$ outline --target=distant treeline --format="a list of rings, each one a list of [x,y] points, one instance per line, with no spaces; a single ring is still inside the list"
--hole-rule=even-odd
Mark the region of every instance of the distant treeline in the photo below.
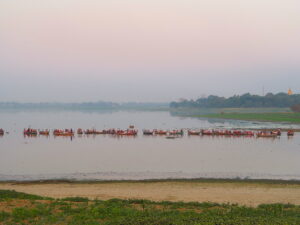
[[[264,96],[254,95],[247,93],[243,95],[235,95],[228,98],[211,95],[206,98],[200,98],[196,100],[183,100],[176,102],[171,102],[170,105],[171,108],[245,108],[258,107],[256,108],[265,107],[291,107],[295,105],[300,104],[300,94],[290,95],[283,93],[273,94],[269,93]]]
[[[99,101],[98,102],[94,102],[72,103],[29,103],[7,102],[0,102],[0,109],[23,110],[36,110],[34,109],[41,110],[120,110],[125,109],[123,110],[131,109],[144,110],[165,109],[169,107],[169,103],[141,103],[135,102],[119,103]]]

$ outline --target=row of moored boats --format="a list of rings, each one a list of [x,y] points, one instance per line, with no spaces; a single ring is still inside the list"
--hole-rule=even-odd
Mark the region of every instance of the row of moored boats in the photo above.
[[[203,130],[187,130],[187,134],[190,135],[199,135],[220,136],[247,136],[268,137],[276,137],[281,136],[281,132],[282,133],[280,129],[269,131],[260,131],[256,132],[247,130],[213,130],[215,129],[209,130],[205,130],[201,129]],[[182,130],[163,131],[161,130],[144,130],[143,133],[145,135],[184,135],[184,131]],[[287,133],[288,136],[294,136],[294,130],[288,130]]]
[[[138,130],[132,129],[120,130],[122,129],[113,129],[103,130],[99,131],[95,129],[90,129],[84,130],[80,128],[78,128],[76,133],[79,135],[84,135],[82,134],[91,135],[107,134],[116,135],[127,135],[134,136],[138,134]],[[47,130],[40,130],[28,128],[29,129],[24,129],[23,134],[26,135],[30,136],[43,135],[47,136],[50,135],[50,130],[46,129]],[[52,133],[53,133],[54,136],[73,136],[75,135],[75,131],[72,129],[54,129]]]
[[[260,130],[262,131],[238,130],[219,130],[211,129],[205,130],[203,129],[199,130],[191,129],[187,129],[187,135],[198,135],[221,136],[245,136],[252,137],[250,136],[263,137],[279,137],[282,133],[280,129],[268,131]],[[108,129],[104,130],[88,129],[85,130],[80,128],[76,131],[72,129],[54,129],[51,133],[55,136],[74,136],[76,132],[79,135],[97,135],[106,134],[110,135],[131,136],[135,136],[138,134],[138,130],[133,128],[135,126],[130,126],[129,128],[124,130],[120,129]],[[150,135],[173,136],[182,136],[186,133],[183,129],[167,130],[154,129],[152,130],[143,130],[143,135],[152,136]],[[49,136],[51,132],[49,129],[41,130],[29,128],[28,129],[24,129],[23,134],[29,136],[35,136],[40,135]],[[287,130],[287,136],[294,136],[294,130]],[[2,129],[0,129],[0,135],[4,135],[5,131]]]

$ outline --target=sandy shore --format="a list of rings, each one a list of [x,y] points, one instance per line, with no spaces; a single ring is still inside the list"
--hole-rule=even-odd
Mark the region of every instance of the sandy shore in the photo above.
[[[104,200],[115,198],[126,199],[146,199],[156,201],[183,201],[188,202],[192,201],[205,202],[230,203],[237,203],[242,205],[255,206],[265,203],[285,203],[300,204],[300,184],[276,184],[223,182],[192,182],[188,181],[182,182],[176,181],[144,182],[119,182],[71,183],[63,183],[65,182],[53,183],[0,183],[0,189],[14,190],[28,193],[57,198],[71,197],[78,196]]]

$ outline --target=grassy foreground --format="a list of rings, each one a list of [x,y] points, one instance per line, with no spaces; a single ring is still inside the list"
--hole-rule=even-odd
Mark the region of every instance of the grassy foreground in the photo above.
[[[106,224],[158,224],[169,224],[167,225],[176,224],[230,225],[269,225],[296,225],[300,224],[300,206],[288,204],[283,204],[259,205],[257,208],[241,206],[230,204],[204,203],[192,202],[188,203],[178,202],[154,202],[146,200],[124,200],[114,199],[105,201],[95,200],[92,201],[86,198],[77,197],[61,199],[44,198],[44,197],[6,190],[0,190],[0,224],[75,224],[81,225]]]
[[[196,117],[212,118],[229,119],[241,120],[256,121],[261,121],[278,122],[299,123],[300,123],[300,113],[219,113],[221,114],[217,114],[197,115]]]

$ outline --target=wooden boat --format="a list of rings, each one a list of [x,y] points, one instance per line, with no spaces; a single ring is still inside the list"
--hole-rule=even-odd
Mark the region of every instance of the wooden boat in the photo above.
[[[154,130],[154,134],[159,135],[167,135],[168,131],[164,130]]]
[[[74,134],[72,133],[54,133],[54,136],[74,136]]]
[[[205,135],[211,135],[210,133],[212,132],[212,135],[216,135],[222,136],[226,135],[229,136],[233,135],[232,131],[228,130],[212,130],[214,131],[207,131],[207,134]]]
[[[203,135],[207,135],[224,136],[238,136],[236,137],[243,136],[254,136],[254,133],[251,131],[235,130],[231,131],[233,130],[202,130],[201,133]]]
[[[74,133],[58,132],[54,132],[53,135],[56,136],[74,136]]]
[[[106,132],[104,131],[98,131],[94,129],[87,129],[87,130],[83,132],[88,135],[93,135],[106,134]]]
[[[243,136],[253,136],[256,134],[254,132],[250,131],[243,131]]]
[[[72,129],[70,131],[69,129],[61,130],[56,129],[53,131],[53,135],[56,136],[74,136],[74,133]]]
[[[115,129],[106,129],[108,130],[103,130],[99,131],[95,130],[87,130],[83,132],[86,134],[109,134],[113,135],[117,133],[117,130]]]
[[[183,135],[184,133],[182,129],[180,130],[173,130],[169,132],[169,135]]]
[[[188,131],[188,135],[200,135],[201,133],[201,131],[189,130]]]
[[[50,131],[48,130],[39,130],[39,135],[41,135],[48,136],[50,133]]]
[[[106,134],[106,132],[104,131],[99,131],[95,130],[94,133],[96,135],[102,134]]]
[[[77,128],[77,133],[78,135],[82,135],[83,133],[83,131],[80,127],[78,130]]]
[[[143,135],[154,135],[154,131],[152,130],[153,131],[149,130],[143,130]]]
[[[221,130],[214,130],[212,131],[213,135],[222,135],[220,136],[225,135],[225,131]],[[209,134],[209,131],[206,132]]]
[[[177,137],[173,135],[174,136],[171,136],[169,135],[164,138],[169,139],[173,139],[177,138]]]
[[[210,130],[201,130],[201,134],[204,135],[214,135],[214,131]]]
[[[233,136],[233,132],[230,130],[225,130],[224,133],[224,135],[229,136]]]
[[[107,130],[103,130],[104,135],[105,134],[109,134],[113,135],[116,134],[116,129],[109,129]]]
[[[139,133],[138,132],[137,130],[127,129],[129,130],[118,130],[116,131],[116,135],[131,136],[135,136]]]
[[[232,130],[232,135],[237,136],[254,136],[254,133],[251,131],[246,131],[238,130],[234,130],[233,132]]]
[[[233,130],[232,133],[232,135],[237,136],[242,136],[243,134],[244,133],[240,130]]]
[[[27,128],[29,129],[24,129],[23,134],[29,136],[34,136],[38,134],[38,131],[35,129]]]
[[[290,130],[287,132],[287,136],[294,136],[294,130]]]
[[[1,136],[4,135],[4,130],[2,129],[0,129],[0,134]]]
[[[281,130],[279,129],[277,130],[275,130],[271,131],[271,134],[276,134],[274,135],[280,136],[281,134]]]
[[[85,134],[89,135],[94,133],[93,130],[90,130],[88,129],[84,131],[84,135]]]
[[[279,135],[275,134],[262,132],[260,132],[255,135],[258,137],[271,138],[275,138]]]

